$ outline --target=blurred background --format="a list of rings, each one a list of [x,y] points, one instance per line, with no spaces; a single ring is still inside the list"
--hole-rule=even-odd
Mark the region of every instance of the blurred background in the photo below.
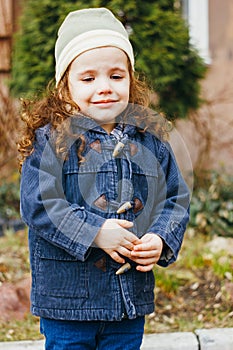
[[[233,294],[233,247],[231,239],[233,239],[233,107],[233,0],[161,0],[153,1],[131,0],[92,1],[34,0],[0,0],[0,232],[2,249],[0,259],[0,289],[4,284],[19,282],[29,271],[26,243],[26,232],[20,219],[19,208],[19,186],[20,176],[17,165],[17,142],[22,124],[20,117],[20,98],[30,98],[35,94],[40,94],[54,75],[54,64],[53,51],[57,30],[61,22],[69,11],[80,8],[106,6],[114,12],[127,28],[136,54],[137,69],[141,74],[145,72],[152,90],[152,107],[160,109],[173,124],[170,139],[179,163],[192,191],[191,220],[187,232],[187,251],[190,259],[182,262],[167,274],[167,279],[161,274],[161,283],[156,294],[162,304],[171,306],[159,315],[148,318],[147,331],[154,331],[155,326],[166,325],[162,330],[177,329],[187,330],[190,321],[185,320],[187,327],[181,326],[180,320],[173,320],[171,314],[177,304],[182,305],[182,293],[186,293],[186,298],[196,298],[203,303],[193,308],[195,322],[188,328],[216,325],[225,326],[233,326],[233,312],[232,308]],[[219,238],[225,239],[216,245],[225,252],[221,256],[210,251],[200,254],[204,245]],[[9,328],[4,325],[2,339],[17,339],[19,333],[11,324]],[[28,313],[28,293],[23,294],[23,310],[20,317]],[[27,328],[31,328],[31,319],[27,318],[23,325],[26,330],[25,338],[34,337]],[[15,305],[12,310],[0,310],[6,323]],[[177,285],[177,269],[183,273]],[[16,256],[20,269],[16,269],[14,261]],[[208,297],[213,298],[213,303],[207,304]],[[189,269],[189,273],[183,271],[184,267]],[[187,289],[182,289],[185,281]],[[172,296],[175,304],[170,304]],[[26,288],[30,288],[27,279]]]

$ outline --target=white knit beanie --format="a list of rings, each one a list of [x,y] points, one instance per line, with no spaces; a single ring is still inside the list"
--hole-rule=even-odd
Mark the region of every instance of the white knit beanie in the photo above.
[[[55,47],[56,71],[56,86],[57,86],[69,65],[78,55],[88,50],[100,47],[111,46],[121,49],[127,54],[133,68],[134,70],[134,56],[132,47],[126,30],[121,22],[113,15],[111,11],[105,8],[88,8],[90,9],[77,10],[68,14],[58,31],[58,36]]]

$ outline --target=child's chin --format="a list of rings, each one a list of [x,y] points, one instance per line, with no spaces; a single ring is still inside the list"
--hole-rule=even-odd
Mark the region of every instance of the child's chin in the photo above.
[[[91,115],[91,118],[97,122],[99,124],[110,124],[115,122],[115,118],[117,117],[111,113],[108,113],[99,115],[95,114]]]

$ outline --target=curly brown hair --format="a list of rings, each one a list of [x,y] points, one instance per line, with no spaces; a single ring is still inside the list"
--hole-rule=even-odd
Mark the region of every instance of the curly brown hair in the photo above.
[[[79,162],[83,160],[82,153],[85,146],[85,138],[81,135],[72,135],[70,131],[70,125],[71,117],[79,112],[79,108],[72,99],[70,94],[68,82],[69,72],[69,66],[63,77],[59,83],[57,88],[53,87],[53,82],[49,83],[45,97],[38,100],[21,100],[22,107],[21,118],[25,124],[21,132],[21,137],[18,143],[19,158],[18,158],[20,171],[26,158],[32,153],[34,148],[35,134],[37,129],[47,124],[51,124],[51,130],[56,131],[56,140],[55,142],[57,154],[64,158],[66,157],[68,147],[66,142],[67,136],[72,137],[79,138],[81,142],[78,151]],[[150,90],[144,79],[140,79],[138,75],[131,69],[129,62],[130,84],[129,104],[138,105],[147,108],[150,103]],[[135,125],[140,125],[140,131],[144,131],[149,128],[155,131],[163,139],[166,133],[164,126],[164,122],[160,123],[163,118],[159,113],[153,113],[149,116],[148,112],[143,123],[142,114],[135,116]]]

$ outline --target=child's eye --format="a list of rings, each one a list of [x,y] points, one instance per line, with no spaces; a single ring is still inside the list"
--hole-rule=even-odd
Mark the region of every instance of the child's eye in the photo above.
[[[111,77],[111,78],[116,80],[124,78],[120,75],[118,74],[113,74]]]
[[[90,82],[94,80],[94,77],[86,77],[81,79],[83,80],[81,81],[86,82]]]

